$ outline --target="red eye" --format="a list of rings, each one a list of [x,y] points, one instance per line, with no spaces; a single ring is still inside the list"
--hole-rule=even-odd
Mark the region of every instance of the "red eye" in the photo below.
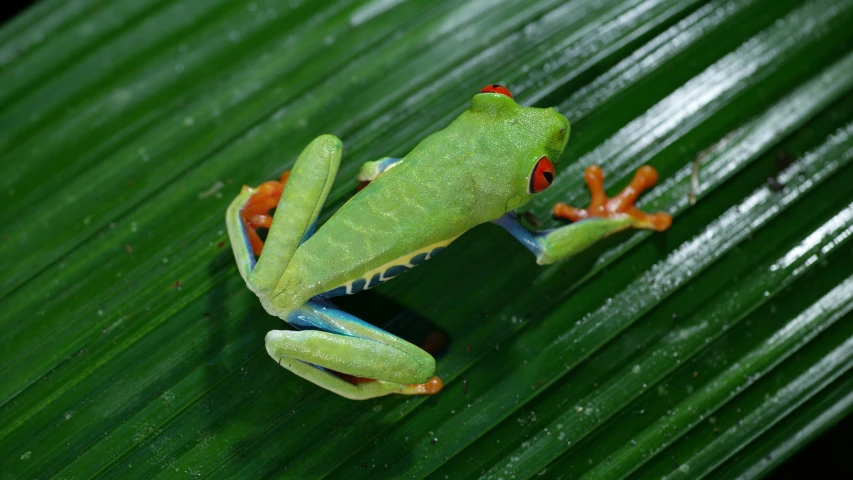
[[[543,156],[537,163],[533,170],[530,182],[529,193],[538,193],[548,188],[552,183],[555,177],[555,172],[554,165],[547,156]]]
[[[480,93],[496,93],[504,95],[512,99],[513,97],[510,91],[505,87],[501,85],[495,84],[491,84],[493,85],[488,85],[481,89]]]

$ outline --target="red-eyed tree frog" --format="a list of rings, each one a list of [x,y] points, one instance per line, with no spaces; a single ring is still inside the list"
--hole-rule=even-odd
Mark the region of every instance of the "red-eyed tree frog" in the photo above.
[[[249,288],[256,293],[267,312],[288,322],[295,330],[270,330],[265,339],[267,353],[281,366],[314,383],[349,399],[366,399],[394,393],[412,395],[437,393],[442,387],[432,355],[421,348],[336,308],[330,299],[375,287],[432,258],[467,230],[487,221],[503,227],[535,254],[538,264],[549,264],[572,255],[610,234],[629,228],[667,230],[672,220],[667,213],[645,214],[632,205],[641,192],[655,183],[658,175],[650,166],[640,168],[629,186],[611,200],[604,195],[602,169],[590,165],[584,177],[592,193],[591,207],[581,210],[557,203],[554,215],[575,222],[556,229],[537,232],[528,230],[513,212],[553,183],[556,164],[569,140],[569,121],[554,109],[518,106],[507,88],[490,84],[473,97],[471,106],[444,129],[426,137],[403,158],[384,158],[364,164],[358,177],[366,185],[317,230],[316,222],[335,178],[342,153],[342,141],[331,135],[321,135],[309,144],[279,182],[269,181],[256,188],[244,187],[227,209],[226,222],[238,269]],[[264,242],[257,233],[260,228],[269,229]]]

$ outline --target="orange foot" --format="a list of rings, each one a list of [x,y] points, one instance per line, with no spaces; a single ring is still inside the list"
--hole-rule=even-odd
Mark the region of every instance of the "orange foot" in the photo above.
[[[260,255],[264,245],[263,241],[257,233],[257,228],[264,228],[269,229],[272,223],[274,210],[278,204],[290,171],[285,171],[279,181],[267,181],[260,185],[244,206],[240,213],[248,237],[255,255]]]
[[[424,384],[406,384],[404,390],[398,393],[409,395],[432,395],[438,393],[443,387],[443,382],[438,376],[434,376]],[[359,377],[339,372],[333,372],[338,376],[344,380],[354,385],[357,385],[365,383],[376,382],[377,380],[369,378]]]
[[[626,215],[634,220],[633,227],[661,231],[668,229],[672,222],[672,217],[668,213],[662,212],[650,214],[641,211],[633,205],[635,201],[643,191],[657,183],[658,175],[655,169],[650,166],[643,166],[639,168],[631,182],[622,191],[612,198],[607,197],[603,187],[604,173],[598,165],[591,165],[585,171],[584,178],[591,193],[591,199],[589,207],[585,209],[578,209],[563,203],[556,203],[553,208],[553,215],[557,218],[573,221],[577,221],[593,218],[618,218]]]
[[[430,380],[423,384],[410,384],[407,386],[411,387],[411,394],[415,394],[432,395],[438,393],[443,387],[443,383],[441,379],[437,376],[433,376]]]

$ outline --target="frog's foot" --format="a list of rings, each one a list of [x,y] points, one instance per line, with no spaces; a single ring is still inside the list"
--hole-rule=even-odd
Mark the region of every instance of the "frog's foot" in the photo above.
[[[260,256],[265,242],[258,233],[258,229],[269,229],[272,224],[273,216],[282,194],[284,187],[290,174],[289,170],[283,173],[279,181],[268,181],[263,183],[254,190],[251,196],[240,212],[241,217],[247,237],[256,256]]]
[[[635,207],[634,203],[641,193],[655,184],[658,178],[657,172],[650,166],[644,166],[639,168],[631,182],[622,191],[612,198],[607,197],[603,187],[604,175],[600,167],[591,164],[585,171],[584,178],[591,193],[591,201],[589,207],[582,209],[575,208],[563,203],[556,204],[553,208],[554,217],[575,222],[583,220],[594,219],[625,220],[614,224],[622,228],[615,228],[610,233],[627,228],[649,229],[659,231],[667,230],[672,222],[672,218],[668,213],[662,212],[651,214],[641,211]]]
[[[360,377],[354,376],[339,372],[333,372],[340,378],[362,390],[380,392],[395,393],[407,395],[432,395],[438,393],[443,387],[443,381],[437,376],[433,376],[430,380],[425,383],[415,384],[396,384],[370,378]],[[371,383],[377,383],[374,385],[367,385]]]

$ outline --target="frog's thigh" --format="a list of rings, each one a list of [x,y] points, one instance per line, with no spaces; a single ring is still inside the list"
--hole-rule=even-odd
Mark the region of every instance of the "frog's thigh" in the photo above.
[[[370,398],[394,393],[409,394],[435,394],[441,387],[440,379],[432,377],[436,363],[431,355],[414,345],[381,329],[368,324],[349,314],[333,307],[315,302],[310,302],[302,308],[292,313],[289,322],[298,328],[309,329],[300,331],[271,331],[266,338],[266,345],[269,355],[284,367],[312,382],[348,398]],[[376,380],[352,383],[325,369],[364,379]]]
[[[334,136],[322,135],[314,140],[305,148],[293,167],[281,197],[262,252],[256,264],[240,216],[240,212],[253,193],[253,189],[246,188],[232,203],[228,210],[227,219],[229,234],[240,272],[251,289],[262,297],[270,293],[284,272],[297,247],[313,227],[327,197],[338,169],[341,155],[341,141]]]

